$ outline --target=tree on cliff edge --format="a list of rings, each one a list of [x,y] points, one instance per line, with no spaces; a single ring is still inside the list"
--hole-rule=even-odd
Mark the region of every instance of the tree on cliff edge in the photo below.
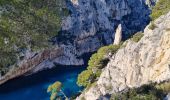
[[[49,86],[47,90],[47,92],[51,94],[50,99],[51,100],[55,100],[60,97],[60,94],[64,95],[65,99],[67,100],[68,98],[67,97],[62,90],[62,83],[58,81],[57,80],[54,84],[50,85]]]

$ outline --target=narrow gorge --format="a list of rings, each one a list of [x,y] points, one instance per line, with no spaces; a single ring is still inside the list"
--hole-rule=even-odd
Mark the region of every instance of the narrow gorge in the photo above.
[[[33,52],[27,51],[24,55],[24,59],[20,61],[14,66],[20,66],[16,70],[8,73],[4,76],[1,77],[0,84],[14,77],[19,76],[29,71],[35,72],[46,68],[50,68],[56,66],[53,64],[64,65],[83,65],[84,63],[82,55],[86,53],[94,52],[103,45],[107,45],[112,43],[114,39],[114,34],[118,25],[121,24],[123,33],[123,39],[126,39],[136,32],[143,30],[145,26],[149,23],[149,19],[150,9],[145,0],[142,1],[138,0],[134,1],[120,0],[116,1],[116,0],[99,1],[87,0],[86,1],[82,0],[76,1],[78,0],[68,1],[67,2],[67,6],[71,14],[66,18],[62,22],[62,28],[60,32],[56,37],[52,38],[53,46],[54,49],[49,50],[45,50],[38,52]]]
[[[170,79],[170,1],[168,0],[63,0],[36,0],[38,1],[30,0],[2,0],[0,3],[0,85],[9,86],[3,84],[9,84],[16,79],[26,80],[21,77],[32,77],[41,87],[35,86],[38,90],[42,87],[48,87],[44,85],[49,85],[47,92],[51,93],[51,100],[61,99],[92,100],[125,100],[121,98],[115,99],[115,95],[127,93],[133,89],[137,89],[145,85],[155,84],[156,85],[168,84]],[[44,75],[44,79],[50,80],[61,81],[65,82],[64,93],[61,88],[63,83],[56,82],[52,85],[47,81],[41,84],[35,80],[33,76],[39,77],[41,79]],[[67,84],[73,84],[73,87],[69,91],[75,87],[75,91],[69,92],[65,95]],[[161,88],[161,99],[166,97],[170,91],[166,92]],[[49,72],[62,69],[61,72],[57,72],[52,75]],[[63,75],[64,80],[61,73],[66,71],[68,73]],[[56,91],[60,92],[58,96]],[[157,98],[152,100],[161,100]],[[79,86],[75,85],[76,81]],[[0,100],[1,98],[1,90],[0,92]],[[66,69],[71,69],[70,72]],[[74,77],[69,77],[70,74]],[[75,95],[68,95],[72,93]],[[85,65],[88,68],[84,68]],[[45,78],[44,74],[47,74]],[[53,91],[53,87],[56,89]],[[139,100],[143,100],[140,97]],[[34,100],[35,98],[30,99]],[[139,99],[131,99],[135,100]]]

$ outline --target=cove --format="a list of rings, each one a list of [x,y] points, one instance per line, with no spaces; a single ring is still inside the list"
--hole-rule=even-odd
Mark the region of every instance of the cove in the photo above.
[[[58,66],[54,68],[42,71],[32,75],[26,76],[24,76],[11,80],[4,84],[0,86],[0,100],[49,100],[50,96],[47,92],[47,90],[48,86],[56,81],[58,81],[62,82],[63,86],[63,90],[65,94],[69,97],[70,97],[79,93],[82,89],[81,87],[77,86],[77,84],[76,83],[78,74],[82,72],[82,71],[86,69],[86,67],[82,66]]]

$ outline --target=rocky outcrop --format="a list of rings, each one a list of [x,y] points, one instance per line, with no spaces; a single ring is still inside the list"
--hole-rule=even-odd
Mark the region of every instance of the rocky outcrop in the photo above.
[[[126,46],[120,49],[117,53],[113,55],[106,67],[107,68],[104,68],[100,77],[98,80],[96,85],[91,87],[91,88],[83,93],[77,100],[79,100],[83,97],[87,100],[95,100],[107,94],[110,94],[118,92],[134,87],[138,87],[144,84],[148,84],[151,82],[156,83],[154,82],[158,83],[170,80],[170,12],[166,15],[162,16],[154,22],[155,26],[154,30],[149,29],[149,24],[144,31],[144,37],[137,43],[133,41],[129,40],[125,43],[127,45]]]
[[[0,84],[1,84],[13,78],[15,78],[19,76],[23,75],[27,73],[34,73],[42,70],[45,69],[51,68],[58,64],[59,65],[83,65],[84,63],[82,59],[79,59],[74,56],[75,55],[67,57],[65,56],[66,54],[71,55],[72,53],[70,51],[74,52],[73,51],[73,50],[67,47],[63,46],[64,47],[56,47],[49,49],[44,50],[38,53],[33,53],[27,52],[24,60],[20,61],[16,64],[11,67],[12,69],[5,75],[1,77],[0,78]]]
[[[122,28],[121,24],[119,24],[117,29],[116,30],[114,42],[114,46],[115,45],[121,44],[120,43],[122,39]]]

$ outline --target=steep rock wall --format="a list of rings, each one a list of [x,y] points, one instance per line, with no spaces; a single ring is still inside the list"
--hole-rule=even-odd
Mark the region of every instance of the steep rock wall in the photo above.
[[[122,91],[128,88],[137,87],[138,87],[144,84],[149,84],[150,82],[154,82],[158,83],[170,80],[170,12],[166,15],[162,16],[154,22],[155,26],[154,30],[149,29],[149,24],[146,28],[144,32],[144,37],[137,43],[134,42],[130,40],[129,39],[125,47],[121,48],[115,55],[113,55],[105,69],[103,69],[103,71],[100,77],[97,82],[97,85],[93,86],[87,91],[84,92],[77,100],[81,99],[83,97],[87,100],[94,100],[98,99],[107,94],[110,94]]]
[[[24,73],[19,73],[23,71],[21,70],[17,70],[18,74],[17,75],[13,74],[7,73],[8,77],[10,77],[14,78],[14,76],[18,76],[22,75],[26,72],[31,71],[36,72],[45,68],[51,68],[54,64],[69,65],[83,65],[84,63],[83,58],[81,57],[83,54],[96,51],[99,48],[104,45],[112,43],[114,38],[115,29],[120,23],[122,26],[123,38],[126,38],[137,31],[141,30],[145,29],[144,28],[147,24],[149,20],[149,16],[150,10],[145,2],[145,0],[67,0],[67,5],[71,13],[67,18],[63,20],[62,25],[62,29],[58,36],[53,38],[52,41],[54,42],[54,51],[52,52],[61,53],[56,51],[55,50],[56,49],[61,49],[63,50],[61,54],[58,54],[61,56],[56,56],[53,60],[49,60],[48,57],[42,59],[42,61],[35,65],[33,65],[25,69]],[[25,67],[20,63],[24,62],[26,63],[30,61],[30,57],[25,57],[24,61],[20,61],[16,64],[20,68]],[[39,54],[34,56],[34,52],[33,54],[34,58],[39,57],[38,55],[42,55],[44,51],[42,51],[37,53]],[[0,81],[3,81],[0,84],[12,78],[8,78],[4,81],[3,80],[5,76]]]
[[[70,1],[68,0],[67,3],[69,10],[70,8],[71,15],[66,18],[63,22],[62,26],[62,30],[59,36],[53,38],[54,43],[59,47],[63,46],[69,49],[66,49],[66,52],[60,60],[58,61],[56,60],[58,62],[61,64],[65,65],[65,63],[59,61],[65,60],[64,58],[71,58],[71,56],[78,57],[85,53],[93,52],[95,51],[100,47],[107,44],[111,44],[113,41],[116,29],[120,23],[122,26],[122,30],[123,36],[122,38],[124,39],[130,36],[136,32],[139,31],[143,30],[146,25],[148,24],[149,20],[149,18],[150,10],[145,1],[146,0],[92,0],[72,0]]]

